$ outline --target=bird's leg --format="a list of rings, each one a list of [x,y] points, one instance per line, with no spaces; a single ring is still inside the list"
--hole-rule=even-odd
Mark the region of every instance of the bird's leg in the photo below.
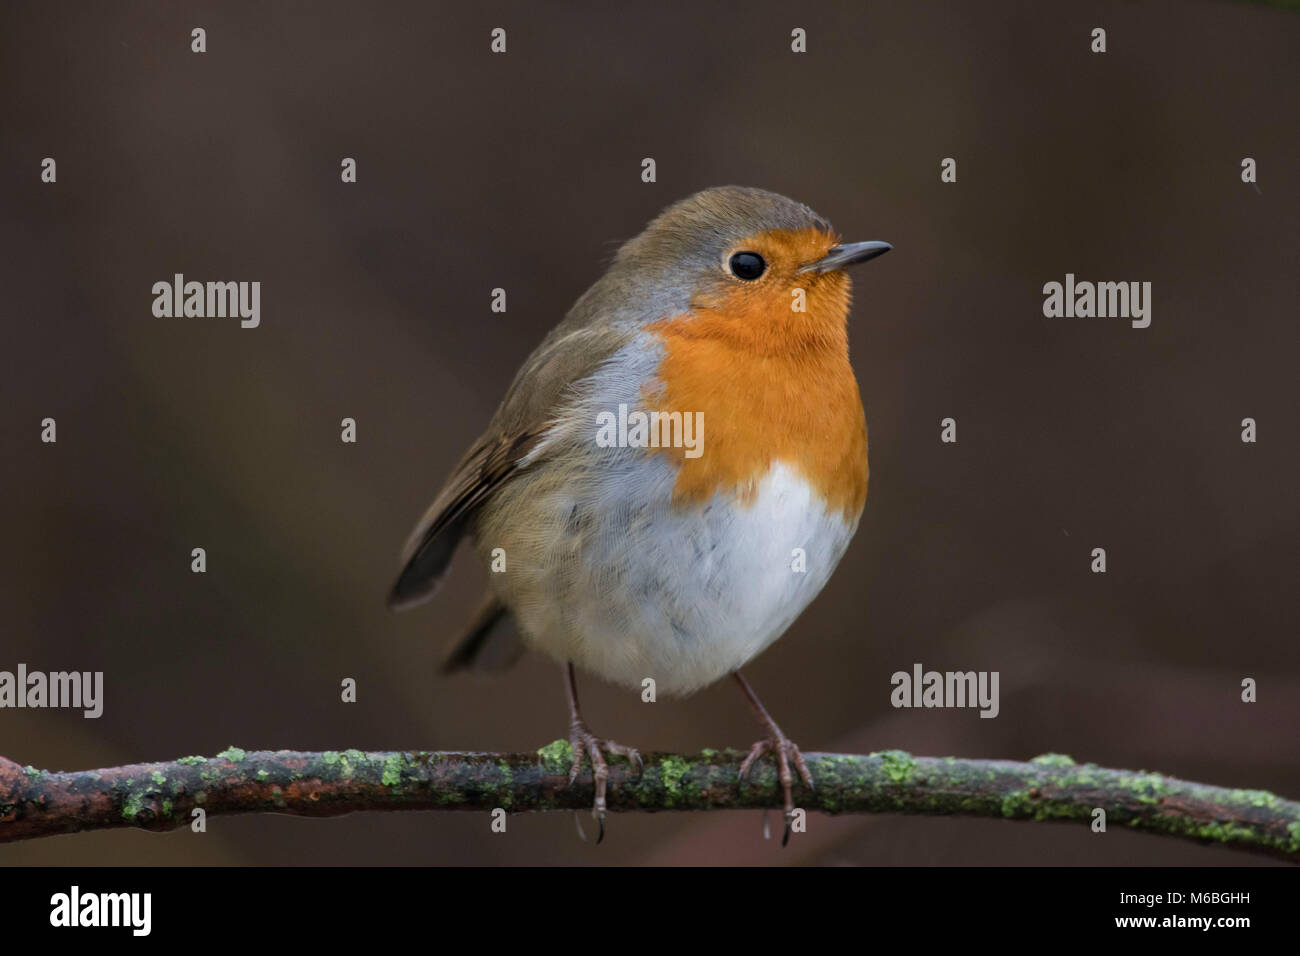
[[[635,765],[639,775],[643,768],[641,757],[636,749],[605,739],[594,736],[588,728],[581,714],[576,685],[574,666],[570,661],[563,666],[570,713],[570,733],[569,738],[573,753],[569,784],[573,784],[581,768],[584,753],[591,759],[595,794],[593,814],[597,819],[599,826],[598,845],[603,839],[605,830],[606,794],[609,771],[603,752],[624,756]]]
[[[787,845],[791,833],[794,806],[792,792],[794,779],[791,767],[792,762],[800,777],[810,790],[814,788],[813,780],[799,748],[789,740],[766,710],[749,684],[740,672],[736,671],[733,675],[758,719],[767,731],[768,736],[754,744],[749,754],[741,764],[738,775],[741,783],[745,781],[754,762],[764,754],[771,753],[775,756],[784,799],[784,816],[785,824],[782,846]]]

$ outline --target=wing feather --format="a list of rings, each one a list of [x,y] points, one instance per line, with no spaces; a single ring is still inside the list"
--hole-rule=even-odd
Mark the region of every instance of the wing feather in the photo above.
[[[420,603],[432,596],[465,529],[466,523],[480,505],[511,476],[541,438],[541,431],[528,431],[518,434],[476,443],[457,467],[410,537],[403,552],[402,569],[389,595],[388,603],[391,608],[400,609]]]

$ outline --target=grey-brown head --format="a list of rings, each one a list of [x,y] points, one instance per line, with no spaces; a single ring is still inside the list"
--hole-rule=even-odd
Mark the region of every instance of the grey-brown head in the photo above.
[[[877,241],[842,244],[828,220],[805,205],[776,193],[751,187],[726,186],[707,189],[672,204],[650,222],[644,231],[621,247],[609,272],[625,293],[637,295],[650,313],[674,314],[699,305],[701,295],[720,294],[735,284],[781,284],[783,280],[809,281],[809,276],[838,270],[877,257],[893,248],[889,243]]]

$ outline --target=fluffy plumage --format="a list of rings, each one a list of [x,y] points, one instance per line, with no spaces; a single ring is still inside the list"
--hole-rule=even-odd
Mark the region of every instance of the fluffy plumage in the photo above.
[[[390,603],[402,607],[429,596],[463,533],[471,532],[483,561],[504,548],[508,569],[492,576],[493,595],[447,661],[451,670],[470,665],[498,643],[510,658],[504,608],[517,620],[524,643],[618,683],[635,685],[652,676],[663,694],[689,693],[738,668],[781,635],[825,583],[856,528],[868,487],[865,419],[847,351],[848,278],[841,270],[818,274],[801,271],[838,242],[828,224],[805,206],[764,190],[724,187],[705,191],[671,206],[621,249],[612,264],[525,362],[481,439],[471,448],[411,537]],[[680,448],[603,448],[595,440],[598,414],[623,405],[704,414],[704,455],[688,460]],[[741,248],[761,253],[768,269],[757,282],[742,282],[726,270],[727,256]],[[805,294],[806,312],[790,309],[795,287]]]

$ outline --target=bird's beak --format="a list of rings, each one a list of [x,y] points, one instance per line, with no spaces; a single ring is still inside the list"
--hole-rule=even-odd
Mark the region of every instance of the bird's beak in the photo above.
[[[842,269],[848,266],[867,261],[883,254],[893,249],[891,243],[880,241],[869,241],[840,245],[831,248],[824,257],[802,268],[799,272],[810,272],[823,273]]]

